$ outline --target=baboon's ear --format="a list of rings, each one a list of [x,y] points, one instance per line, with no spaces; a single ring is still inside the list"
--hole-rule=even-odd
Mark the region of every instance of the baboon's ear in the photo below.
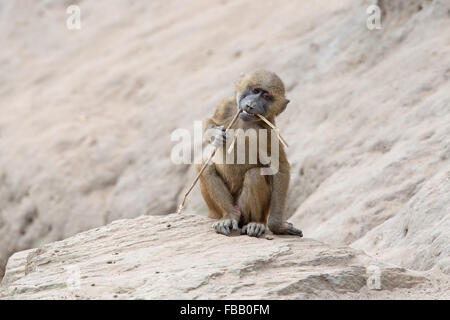
[[[277,115],[281,114],[286,108],[290,101],[289,99],[285,99],[285,100],[281,108],[280,109],[280,110]]]

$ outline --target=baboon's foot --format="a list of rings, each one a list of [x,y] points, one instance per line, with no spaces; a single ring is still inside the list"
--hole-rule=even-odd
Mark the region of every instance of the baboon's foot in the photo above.
[[[299,229],[293,226],[293,224],[289,222],[286,222],[286,234],[291,235],[295,235],[301,237],[303,237],[302,231]]]
[[[230,235],[232,230],[237,230],[239,229],[237,220],[232,219],[224,219],[214,223],[212,226],[213,228],[216,232],[217,233],[229,236]]]
[[[303,235],[301,230],[294,227],[292,223],[288,222],[286,222],[280,227],[279,225],[271,226],[269,222],[269,228],[274,234],[283,235],[292,235],[302,237]]]
[[[244,226],[243,227],[241,230],[241,234],[246,234],[253,237],[259,237],[265,233],[265,226],[263,223],[259,223],[251,222]]]

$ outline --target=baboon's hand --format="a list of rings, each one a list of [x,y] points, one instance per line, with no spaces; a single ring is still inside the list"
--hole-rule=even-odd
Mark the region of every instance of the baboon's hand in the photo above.
[[[280,226],[273,226],[269,225],[269,229],[275,234],[284,235],[293,235],[301,237],[303,237],[302,231],[293,226],[293,224],[289,222],[285,222],[284,225]]]
[[[226,142],[226,137],[225,128],[224,126],[220,126],[218,127],[214,127],[210,129],[211,131],[210,143],[217,148],[219,148],[223,146]]]
[[[241,230],[241,234],[246,234],[253,237],[259,237],[265,233],[265,225],[261,223],[248,223],[248,224],[244,226]]]
[[[239,229],[237,220],[231,219],[223,219],[213,224],[213,228],[217,233],[222,234],[229,236],[230,235],[232,230],[237,230]]]

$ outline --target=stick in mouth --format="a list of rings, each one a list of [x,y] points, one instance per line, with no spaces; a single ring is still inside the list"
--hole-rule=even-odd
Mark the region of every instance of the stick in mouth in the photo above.
[[[278,128],[274,125],[268,120],[263,116],[259,114],[257,116],[266,123],[276,132],[279,139],[286,148],[290,147],[289,146],[287,142],[282,136]]]
[[[278,128],[274,125],[266,118],[263,116],[259,114],[257,114],[257,116],[271,127],[277,134],[278,139],[280,140],[283,145],[287,148],[289,147],[289,145],[285,139],[282,136]],[[230,153],[232,152],[235,143],[237,138],[238,132],[236,132],[234,136],[231,144],[227,152]]]

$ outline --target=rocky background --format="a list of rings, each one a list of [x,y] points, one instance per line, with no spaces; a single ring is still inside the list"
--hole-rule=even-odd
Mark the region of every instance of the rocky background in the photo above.
[[[188,4],[184,1],[0,1],[0,173],[0,276],[9,257],[15,252],[72,236],[82,231],[101,226],[118,219],[150,215],[163,215],[174,212],[194,174],[192,166],[173,164],[170,160],[172,146],[171,132],[179,127],[193,131],[193,121],[208,117],[223,98],[231,95],[241,72],[262,68],[276,71],[285,82],[291,104],[277,122],[291,147],[287,150],[292,172],[287,214],[303,231],[306,237],[336,246],[350,246],[382,261],[415,271],[450,273],[450,5],[447,0],[341,0],[256,2],[252,1],[200,0]],[[366,7],[376,2],[382,10],[382,30],[368,30]],[[66,9],[72,3],[81,7],[82,30],[68,30]],[[189,200],[187,213],[207,214],[197,186]]]

